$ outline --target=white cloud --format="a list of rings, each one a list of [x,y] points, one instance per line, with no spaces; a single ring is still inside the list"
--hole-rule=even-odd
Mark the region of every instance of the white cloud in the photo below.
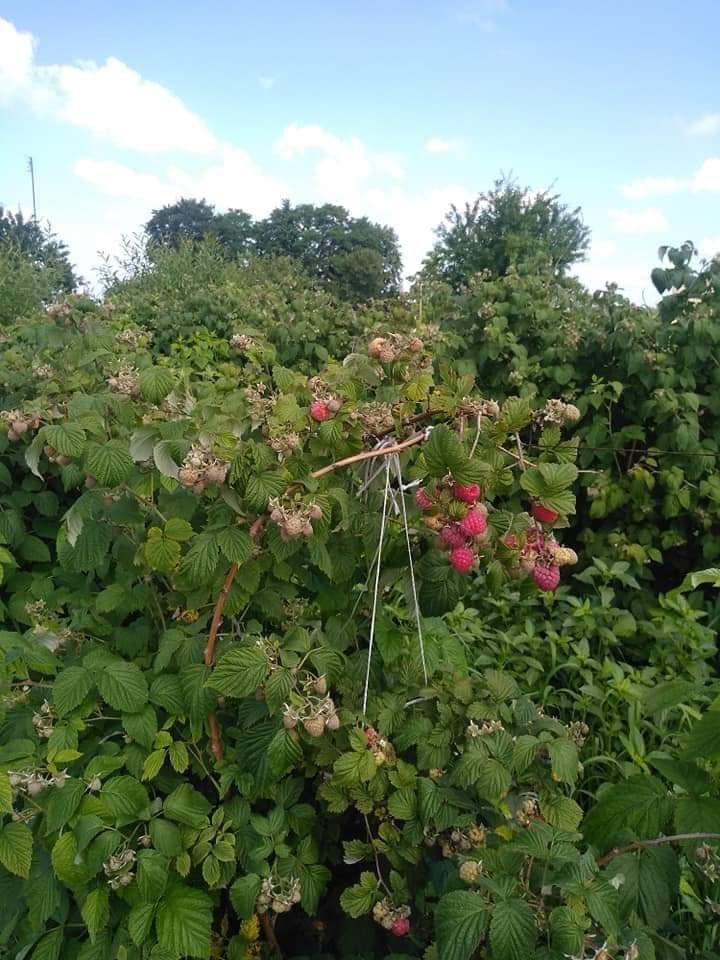
[[[709,157],[689,177],[657,176],[642,178],[632,182],[623,188],[623,192],[626,197],[632,199],[647,198],[653,196],[669,195],[684,192],[720,192],[720,157]]]
[[[457,140],[449,140],[438,137],[430,137],[425,141],[424,150],[429,153],[436,154],[449,153],[457,151],[461,143]]]
[[[720,113],[706,113],[688,125],[687,130],[690,135],[699,136],[711,135],[720,132]]]
[[[215,149],[218,144],[203,120],[189,110],[179,98],[157,82],[147,79],[118,59],[110,56],[102,66],[93,62],[59,65],[38,65],[34,59],[35,39],[28,33],[19,32],[8,20],[0,18],[0,96],[7,102],[15,101],[48,112],[58,120],[79,127],[107,140],[118,147],[153,153],[166,151],[205,153]]]
[[[663,211],[655,207],[651,207],[639,210],[627,210],[613,209],[609,211],[609,217],[613,227],[618,233],[633,234],[645,234],[660,233],[668,230],[669,226]]]
[[[699,244],[699,248],[701,256],[706,259],[710,259],[720,254],[720,234],[717,235],[704,237]]]

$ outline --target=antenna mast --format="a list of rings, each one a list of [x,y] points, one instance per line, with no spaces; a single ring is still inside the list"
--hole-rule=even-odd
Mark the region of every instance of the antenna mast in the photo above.
[[[32,195],[33,220],[37,222],[36,188],[35,190],[35,177],[34,164],[32,156],[28,156],[28,170],[30,174],[31,181]]]

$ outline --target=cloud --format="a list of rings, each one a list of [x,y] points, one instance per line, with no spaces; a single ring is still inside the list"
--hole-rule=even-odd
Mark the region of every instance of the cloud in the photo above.
[[[429,153],[434,154],[449,153],[457,151],[460,146],[460,141],[456,140],[448,140],[438,137],[429,137],[424,144],[424,150]]]
[[[624,195],[630,199],[636,199],[687,192],[720,192],[720,157],[709,157],[688,177],[659,176],[642,178],[632,182],[623,188]]]
[[[706,259],[712,259],[720,254],[720,234],[712,236],[707,236],[702,239],[699,245],[699,250],[702,257]]]
[[[687,133],[693,136],[705,136],[714,134],[720,132],[720,113],[706,113],[691,123],[687,127]]]
[[[506,13],[510,10],[508,0],[472,0],[466,2],[456,15],[456,19],[461,23],[472,25],[484,32],[492,32],[496,26],[498,16]]]
[[[668,230],[669,226],[663,211],[655,207],[651,207],[639,210],[627,210],[613,209],[609,211],[609,217],[613,227],[618,233],[633,234],[646,234],[661,233]]]
[[[217,148],[217,142],[202,119],[190,111],[180,99],[161,84],[145,78],[117,58],[110,57],[101,66],[91,61],[60,65],[38,65],[34,59],[35,40],[30,34],[20,32],[8,21],[0,18],[0,96],[7,102],[15,101],[49,113],[57,120],[86,130],[119,147],[150,153],[170,151],[192,153],[207,153]]]

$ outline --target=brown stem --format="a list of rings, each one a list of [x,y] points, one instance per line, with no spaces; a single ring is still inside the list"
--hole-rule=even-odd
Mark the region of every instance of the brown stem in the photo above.
[[[208,726],[211,752],[215,758],[216,762],[222,761],[224,754],[222,740],[219,725],[216,714],[213,710],[208,715]]]
[[[260,913],[260,920],[262,925],[265,938],[270,947],[274,950],[277,956],[282,960],[282,953],[270,916],[268,912]]]
[[[614,848],[598,860],[599,866],[604,866],[616,857],[625,853],[645,848],[649,848],[669,843],[682,842],[707,839],[720,840],[720,833],[712,833],[700,832],[696,833],[677,834],[654,839],[634,842],[622,847]]]
[[[311,476],[315,479],[352,464],[383,456],[392,455],[424,441],[426,436],[425,431],[415,434],[406,440],[388,447],[383,447],[373,450],[365,451],[337,461],[313,472]]]

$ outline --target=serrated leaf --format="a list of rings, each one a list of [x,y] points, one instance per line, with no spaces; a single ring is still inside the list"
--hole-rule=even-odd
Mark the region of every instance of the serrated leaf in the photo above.
[[[190,581],[194,586],[206,584],[213,578],[220,558],[220,552],[216,535],[204,533],[196,536],[181,563],[180,568],[181,575]]]
[[[63,788],[54,787],[51,792],[45,816],[45,834],[50,834],[64,826],[77,811],[85,792],[85,784],[82,780],[73,779],[64,783]]]
[[[538,932],[533,912],[526,900],[511,899],[498,902],[495,906],[490,924],[490,943],[494,960],[525,960],[532,955]]]
[[[238,917],[243,920],[248,919],[254,914],[256,900],[261,888],[262,881],[260,877],[254,874],[249,874],[236,880],[230,888],[229,893],[231,903]]]
[[[491,803],[495,804],[505,797],[510,787],[512,780],[510,773],[500,762],[493,758],[488,758],[479,768],[476,786],[480,797]]]
[[[388,811],[392,817],[401,820],[411,820],[415,818],[417,810],[417,799],[414,787],[410,786],[406,786],[390,795],[387,803]]]
[[[548,751],[551,763],[553,781],[564,783],[574,783],[577,778],[579,761],[577,747],[575,743],[567,739],[557,739],[548,744]]]
[[[136,742],[149,749],[151,747],[158,728],[157,716],[153,707],[148,704],[141,711],[134,713],[124,713],[122,717],[122,725],[129,737]]]
[[[157,438],[157,434],[155,430],[151,428],[139,428],[132,433],[130,438],[129,451],[131,456],[135,462],[143,462],[151,459],[153,455],[153,449]]]
[[[343,891],[340,897],[340,904],[344,912],[353,918],[357,918],[370,911],[379,896],[378,880],[374,874],[366,871],[361,874],[359,883],[355,884]]]
[[[264,510],[270,498],[281,495],[286,487],[286,482],[278,473],[266,471],[259,471],[249,476],[244,492],[244,499],[249,509],[256,511]]]
[[[53,685],[53,701],[59,717],[66,716],[82,703],[94,687],[93,675],[85,667],[73,666],[65,669],[56,678]]]
[[[178,884],[170,889],[161,900],[157,910],[156,927],[159,945],[178,957],[205,958],[209,956],[212,918],[212,900],[204,891]]]
[[[151,403],[156,404],[163,400],[173,389],[175,377],[172,371],[165,367],[151,366],[141,370],[138,376],[138,381],[143,399]]]
[[[692,728],[686,738],[686,747],[690,757],[703,757],[712,758],[720,756],[720,710],[709,710],[701,718]]]
[[[112,707],[125,713],[136,713],[142,710],[147,704],[149,693],[147,683],[142,672],[135,662],[118,659],[109,664],[97,675],[97,685],[102,698]]]
[[[252,553],[252,541],[247,531],[236,527],[229,527],[218,532],[217,537],[217,542],[222,553],[227,560],[239,564],[243,564],[249,559]]]
[[[151,903],[137,903],[131,910],[128,916],[128,932],[133,943],[137,946],[141,946],[147,938],[150,932],[155,910],[155,904]]]
[[[176,772],[181,773],[185,772],[189,765],[189,756],[188,751],[184,743],[180,741],[176,741],[171,744],[168,751],[169,758],[171,766]]]
[[[103,786],[100,796],[104,806],[117,823],[127,823],[138,818],[149,804],[149,799],[146,791],[140,782],[133,777],[126,775],[110,778]]]
[[[174,824],[162,818],[154,818],[150,824],[149,831],[153,843],[153,847],[161,853],[169,857],[174,857],[180,854],[182,850],[182,840],[180,829]]]
[[[666,789],[660,781],[652,777],[638,776],[608,788],[586,815],[583,826],[583,833],[589,842],[601,850],[609,849],[615,840],[625,832],[630,831],[640,839],[651,839],[659,836],[669,817],[670,811]]]
[[[272,738],[267,749],[267,753],[270,775],[277,779],[283,776],[298,765],[302,759],[303,753],[299,738],[293,732],[282,727]]]
[[[164,536],[155,536],[147,539],[144,545],[144,554],[145,560],[150,569],[162,573],[171,574],[180,561],[181,553],[181,547],[177,541]]]
[[[542,815],[548,823],[562,830],[573,831],[577,829],[583,816],[582,808],[571,798],[555,794],[546,793],[541,795],[540,807]]]
[[[572,911],[567,906],[560,906],[552,910],[549,917],[552,945],[565,956],[574,956],[580,954],[584,944],[585,929]]]
[[[10,783],[8,771],[0,770],[0,813],[10,813],[13,809],[13,804],[12,789]]]
[[[88,451],[86,461],[87,472],[102,486],[112,487],[120,485],[126,482],[134,469],[134,463],[127,447],[119,441],[110,441],[103,444],[93,444]]]
[[[160,473],[164,476],[177,480],[179,470],[179,466],[174,460],[172,454],[173,446],[170,441],[160,441],[153,446],[152,454],[155,465]]]
[[[165,537],[179,542],[183,542],[191,539],[194,535],[194,531],[190,523],[186,520],[180,517],[172,517],[165,523],[164,532]]]
[[[143,900],[147,902],[155,902],[163,895],[168,881],[169,871],[169,858],[154,850],[142,850],[138,853],[137,866],[137,881],[138,889]]]
[[[59,960],[61,954],[64,938],[64,926],[58,926],[43,936],[37,943],[32,954],[32,960]]]
[[[43,442],[52,447],[61,454],[68,457],[77,457],[81,455],[85,446],[86,434],[84,428],[76,423],[66,422],[59,424],[45,426],[42,430]]]
[[[262,650],[256,647],[235,647],[220,657],[207,683],[208,686],[226,696],[242,698],[253,694],[257,688],[263,684],[270,672],[268,661]]]
[[[445,960],[472,960],[483,938],[487,926],[488,916],[486,906],[478,893],[467,891],[453,891],[443,896],[436,907],[434,920],[438,951],[438,956]]]
[[[265,700],[271,713],[276,713],[283,704],[288,698],[293,685],[293,674],[287,669],[280,668],[272,671],[264,686],[265,696]]]
[[[157,749],[148,754],[143,763],[142,778],[143,782],[152,780],[158,775],[164,764],[166,756],[166,749]]]
[[[188,784],[182,784],[165,798],[164,809],[165,815],[170,819],[191,827],[200,828],[204,826],[210,809],[210,804],[204,796]]]
[[[429,438],[423,447],[423,454],[430,476],[439,478],[449,474],[453,474],[465,465],[467,459],[459,439],[445,424],[438,424],[432,431]]]
[[[27,825],[21,822],[7,822],[0,831],[0,862],[8,872],[25,879],[29,877],[32,857],[33,834]]]
[[[81,915],[86,925],[91,942],[95,943],[99,932],[107,925],[109,918],[109,893],[107,887],[98,887],[89,893],[82,904]]]

